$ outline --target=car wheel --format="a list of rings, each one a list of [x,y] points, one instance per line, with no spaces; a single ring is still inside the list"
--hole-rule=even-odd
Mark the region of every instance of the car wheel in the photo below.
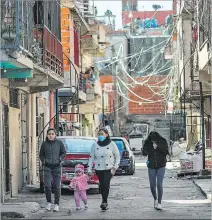
[[[133,173],[135,173],[135,161],[134,164]]]
[[[133,175],[135,172],[135,167],[133,163],[132,164],[132,165],[130,169],[129,175]]]

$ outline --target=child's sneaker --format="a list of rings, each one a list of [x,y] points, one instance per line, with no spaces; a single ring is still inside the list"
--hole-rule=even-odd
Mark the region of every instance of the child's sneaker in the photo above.
[[[88,204],[85,204],[85,210],[89,209],[88,208]]]
[[[76,210],[81,210],[81,207],[76,207]]]

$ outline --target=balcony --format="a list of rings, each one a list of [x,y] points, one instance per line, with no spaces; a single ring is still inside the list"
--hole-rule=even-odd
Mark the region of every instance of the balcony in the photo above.
[[[101,97],[95,97],[93,101],[86,101],[86,103],[82,104],[79,105],[79,110],[80,114],[100,114],[102,109],[102,106]]]
[[[17,75],[14,70],[18,70],[19,74],[18,75],[19,77],[28,78],[32,77],[33,61],[32,63],[33,51],[33,46],[34,42],[33,29],[34,26],[33,21],[33,2],[27,1],[19,1],[13,0],[9,1],[5,0],[1,0],[1,39],[0,43],[1,53],[1,68],[5,69],[8,73],[8,77],[16,77]],[[7,77],[6,73],[5,75],[6,79]]]
[[[199,71],[208,71],[209,69],[209,61],[212,57],[212,54],[210,50],[211,32],[211,19],[212,3],[209,3],[212,1],[207,0],[209,1],[200,1],[199,8],[199,15],[201,20],[198,32],[199,32],[199,48],[198,52],[199,60]]]
[[[64,80],[63,69],[63,60],[62,45],[60,42],[51,32],[45,25],[43,28],[34,28],[34,38],[36,39],[36,43],[34,49],[34,58],[33,73],[33,77],[28,80],[27,84],[30,88],[30,92],[33,93],[44,91],[52,90],[63,87]],[[12,86],[16,86],[20,87],[22,86],[26,86],[26,82],[27,81],[14,79],[10,81]]]
[[[82,48],[83,52],[91,54],[97,57],[101,57],[105,56],[105,48],[108,43],[106,41],[106,31],[103,27],[102,25],[98,25],[94,24],[96,25],[90,25],[90,30],[88,34],[86,35],[81,36]]]
[[[81,105],[80,106],[80,113],[83,114],[87,114],[92,113],[96,114],[100,113],[102,108],[101,93],[101,86],[99,80],[91,81],[88,78],[86,81],[86,103]]]
[[[55,35],[43,24],[34,25],[34,1],[14,0],[9,1],[3,0],[1,7],[2,10],[1,15],[2,20],[1,29],[2,33],[1,38],[1,56],[3,53],[3,60],[0,66],[6,69],[5,74],[3,74],[3,78],[9,78],[11,87],[30,87],[30,92],[33,93],[45,91],[62,87],[64,79],[63,72],[63,62],[62,45]],[[4,52],[7,51],[7,54]]]
[[[79,79],[79,98],[82,103],[84,103],[86,100],[86,79],[82,77],[82,78]]]

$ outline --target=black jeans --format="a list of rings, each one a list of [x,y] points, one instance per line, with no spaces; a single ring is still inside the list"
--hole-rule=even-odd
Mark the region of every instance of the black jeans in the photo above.
[[[110,182],[112,177],[111,170],[97,170],[95,171],[97,176],[99,180],[100,186],[100,190],[102,197],[102,201],[103,203],[107,203],[108,196],[109,194]]]
[[[44,168],[44,181],[45,191],[46,199],[48,203],[52,203],[51,198],[52,189],[53,189],[54,197],[55,199],[54,204],[58,204],[59,205],[60,196],[61,192],[61,167],[57,167],[52,169],[53,168],[45,167]]]

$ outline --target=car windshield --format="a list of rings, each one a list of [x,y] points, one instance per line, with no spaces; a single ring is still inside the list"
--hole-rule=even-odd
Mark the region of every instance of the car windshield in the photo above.
[[[65,146],[67,154],[68,153],[89,153],[91,152],[91,148],[92,146],[95,142],[95,140],[85,139],[79,139],[69,138],[65,138],[67,139],[62,139],[63,142]]]
[[[124,150],[126,150],[126,147],[124,141],[120,139],[113,139],[114,142],[117,146],[121,154]]]

